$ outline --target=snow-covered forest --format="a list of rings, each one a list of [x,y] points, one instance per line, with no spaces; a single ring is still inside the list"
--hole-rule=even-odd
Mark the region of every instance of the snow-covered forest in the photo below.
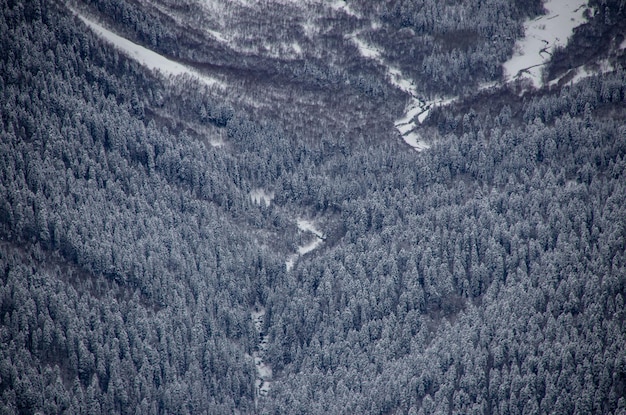
[[[626,5],[623,0],[558,1],[479,1],[393,0],[385,2],[345,1],[0,0],[0,414],[49,414],[626,414]],[[552,20],[562,31],[553,37]]]

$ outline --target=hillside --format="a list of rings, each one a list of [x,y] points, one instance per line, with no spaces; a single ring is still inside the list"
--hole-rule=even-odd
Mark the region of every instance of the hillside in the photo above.
[[[626,414],[626,73],[625,6],[620,0],[567,2],[394,0],[382,3],[353,1],[73,0],[0,0],[0,414],[137,414]]]

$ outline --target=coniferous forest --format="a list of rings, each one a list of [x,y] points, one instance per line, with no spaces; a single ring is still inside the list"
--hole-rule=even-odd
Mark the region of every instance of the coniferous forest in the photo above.
[[[617,414],[626,415],[626,7],[624,0],[590,0],[585,21],[544,67],[542,88],[530,88],[522,81],[505,82],[501,67],[524,36],[524,22],[546,14],[541,1],[392,0],[388,2],[262,1],[0,0],[0,414]],[[399,69],[425,97],[457,96],[452,104],[437,106],[417,128],[429,148],[414,152],[394,126],[410,98],[385,73],[383,62]],[[193,75],[173,76],[150,70],[91,29],[80,16],[86,16],[138,44],[218,81],[211,86]],[[599,61],[611,66],[578,80],[566,74],[575,67],[597,68]],[[380,57],[368,58],[351,38],[374,45]]]

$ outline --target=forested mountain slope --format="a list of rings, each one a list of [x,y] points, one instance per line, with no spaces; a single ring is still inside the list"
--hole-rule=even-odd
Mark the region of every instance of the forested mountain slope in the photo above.
[[[618,1],[591,2],[588,20],[546,68],[546,87],[532,91],[515,84],[477,91],[482,82],[503,82],[501,65],[511,56],[524,20],[543,13],[539,2],[372,2],[247,2],[93,1],[77,2],[0,0],[0,413],[228,414],[232,413],[391,414],[622,414],[626,413],[626,83],[623,41],[624,5]],[[219,80],[221,87],[208,87],[190,76],[174,78],[150,71],[93,32],[75,13],[92,18],[132,41]],[[387,76],[395,68],[423,94],[461,94],[453,104],[435,109],[416,130],[431,146],[419,153],[406,146],[393,125],[411,99]],[[379,60],[368,58],[359,41],[381,50]],[[585,78],[574,75],[583,68],[591,75],[600,60],[611,66]]]

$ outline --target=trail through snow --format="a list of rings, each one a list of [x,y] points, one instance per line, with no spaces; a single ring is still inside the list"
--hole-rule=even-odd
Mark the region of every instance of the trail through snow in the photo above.
[[[98,35],[141,64],[149,69],[159,71],[165,75],[171,75],[175,76],[184,75],[189,75],[197,79],[208,86],[224,87],[222,82],[214,78],[202,74],[186,66],[165,57],[151,50],[132,42],[125,38],[116,34],[78,12],[72,8],[72,12],[78,16],[86,25]]]

